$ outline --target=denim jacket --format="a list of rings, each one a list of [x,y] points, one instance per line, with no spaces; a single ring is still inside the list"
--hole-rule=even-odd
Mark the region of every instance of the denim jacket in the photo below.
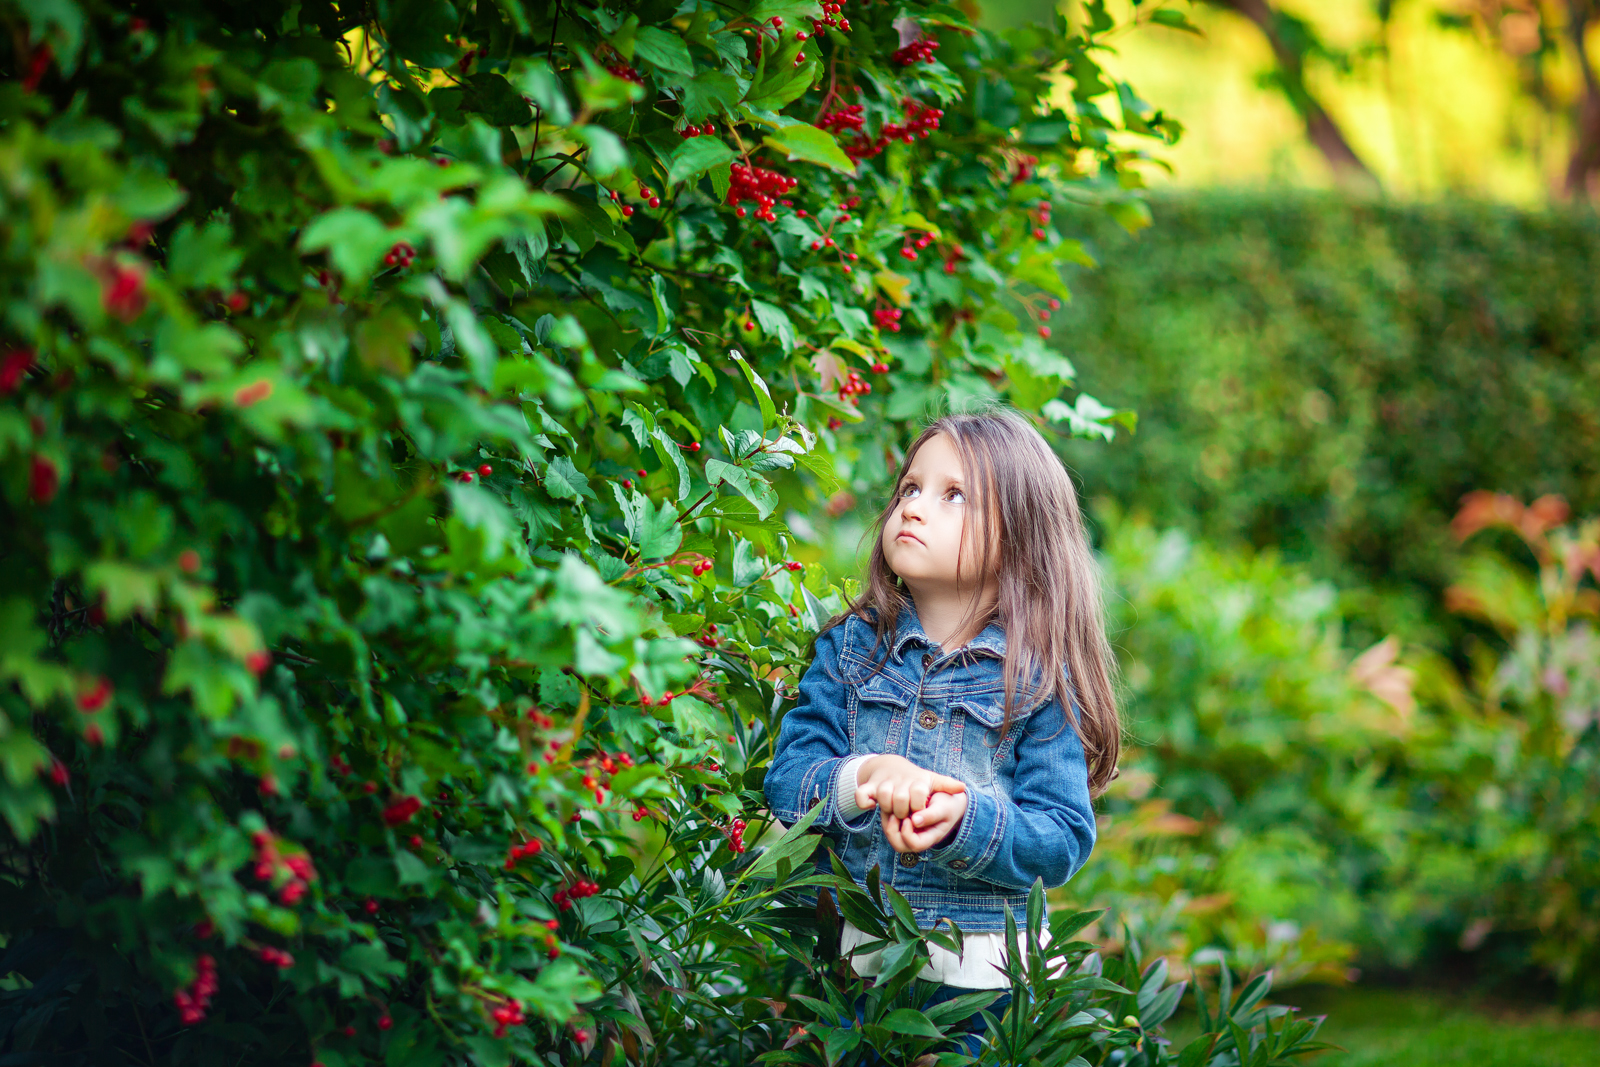
[[[817,637],[815,659],[800,679],[798,704],[782,719],[775,756],[763,784],[769,808],[779,821],[792,825],[813,805],[823,805],[814,823],[859,885],[872,867],[911,903],[921,928],[933,928],[941,917],[953,920],[966,932],[1002,932],[1007,902],[1020,920],[1032,882],[1041,876],[1046,887],[1061,886],[1081,868],[1094,845],[1096,828],[1083,749],[1055,697],[1029,712],[1019,708],[1002,742],[1004,630],[993,622],[965,647],[944,654],[924,631],[913,607],[901,612],[883,671],[872,674],[885,655],[870,624],[854,615]],[[921,766],[964,782],[968,809],[949,844],[920,853],[897,854],[888,843],[875,808],[845,822],[835,796],[840,766],[853,754],[898,754]],[[832,869],[819,846],[818,871]]]

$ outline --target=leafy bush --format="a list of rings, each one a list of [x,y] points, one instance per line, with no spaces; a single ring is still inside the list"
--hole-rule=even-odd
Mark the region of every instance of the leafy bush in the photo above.
[[[1503,639],[1475,645],[1474,670],[1462,678],[1443,657],[1389,638],[1358,654],[1346,646],[1335,589],[1270,552],[1219,551],[1105,508],[1104,558],[1115,586],[1130,729],[1138,741],[1108,797],[1097,861],[1066,888],[1070,899],[1111,906],[1113,923],[1177,959],[1221,946],[1251,971],[1273,966],[1281,980],[1344,980],[1348,963],[1417,969],[1476,963],[1486,985],[1551,981],[1571,1004],[1594,1001],[1593,964],[1600,940],[1593,918],[1600,886],[1595,843],[1600,840],[1600,665],[1593,626],[1600,611],[1600,521],[1566,524],[1566,505],[1550,497],[1525,508],[1509,496],[1473,493],[1453,524],[1457,539],[1511,530],[1533,568],[1503,550],[1479,546],[1448,593],[1448,608],[1485,620]]]
[[[1443,629],[1428,643],[1452,647],[1472,625],[1443,611],[1443,589],[1454,580],[1457,553],[1447,528],[1463,494],[1480,488],[1522,494],[1560,493],[1584,515],[1600,509],[1600,470],[1591,460],[1600,444],[1600,304],[1591,281],[1600,265],[1600,226],[1592,212],[1530,211],[1454,200],[1431,203],[1372,202],[1276,189],[1162,195],[1152,206],[1159,223],[1132,241],[1111,227],[1090,224],[1088,244],[1103,266],[1074,276],[1075,297],[1059,318],[1067,352],[1108,403],[1139,410],[1140,432],[1104,449],[1069,445],[1067,455],[1089,491],[1145,511],[1158,526],[1178,526],[1213,544],[1271,547],[1342,587],[1399,595],[1364,598],[1353,618],[1368,643],[1395,631],[1420,639],[1422,625]]]
[[[1214,945],[1228,946],[1240,962],[1258,970],[1276,966],[1280,980],[1308,978],[1341,981],[1369,919],[1363,893],[1367,872],[1385,865],[1404,822],[1405,793],[1385,772],[1427,726],[1394,676],[1392,641],[1357,659],[1345,646],[1339,602],[1333,587],[1269,552],[1219,551],[1104,505],[1097,514],[1106,534],[1100,550],[1112,588],[1113,638],[1122,661],[1131,748],[1121,777],[1108,794],[1098,862],[1067,887],[1071,899],[1113,905],[1114,917],[1150,944],[1183,956]]]
[[[883,479],[896,441],[926,404],[999,394],[1066,432],[1109,436],[1114,415],[1072,389],[1073,370],[1036,329],[1077,247],[1048,216],[1067,203],[1100,204],[1130,226],[1144,221],[1130,135],[1171,138],[1176,128],[1094,63],[1110,18],[990,34],[949,6],[817,3],[529,5],[513,0],[167,4],[0,2],[15,51],[0,97],[4,349],[0,354],[0,782],[2,1054],[54,1062],[500,1064],[516,1061],[746,1062],[781,1048],[810,1016],[786,1005],[814,982],[815,917],[793,906],[814,841],[797,825],[782,840],[761,808],[760,780],[810,632],[841,603],[776,515]]]

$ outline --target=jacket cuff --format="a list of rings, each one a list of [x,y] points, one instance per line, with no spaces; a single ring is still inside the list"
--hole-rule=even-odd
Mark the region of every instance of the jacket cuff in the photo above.
[[[954,839],[949,845],[929,850],[928,859],[970,877],[978,874],[994,859],[1004,835],[1005,809],[990,793],[974,790],[969,786],[967,792],[968,806]]]
[[[873,755],[869,753],[846,758],[836,774],[835,803],[840,825],[853,832],[866,829],[871,822],[862,816],[876,812],[876,808],[860,808],[855,799],[861,765]]]
[[[862,813],[854,824],[846,822],[837,801],[841,768],[854,757],[838,757],[819,761],[807,769],[800,781],[798,799],[800,815],[820,803],[824,808],[812,825],[820,830],[834,828],[851,833],[859,832],[870,826],[870,811]]]

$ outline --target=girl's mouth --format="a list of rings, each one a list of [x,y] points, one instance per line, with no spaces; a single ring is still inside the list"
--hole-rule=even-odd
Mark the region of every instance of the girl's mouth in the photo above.
[[[904,531],[897,535],[897,540],[904,539],[909,539],[917,542],[918,543],[923,543],[920,538],[917,537],[913,534]]]

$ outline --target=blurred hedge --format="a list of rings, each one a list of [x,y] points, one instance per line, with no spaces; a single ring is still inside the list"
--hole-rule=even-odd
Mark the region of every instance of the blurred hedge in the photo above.
[[[1106,403],[1139,411],[1139,432],[1109,446],[1069,446],[1068,457],[1090,495],[1106,493],[1163,525],[1179,525],[1211,541],[1272,545],[1341,584],[1404,594],[1373,598],[1365,615],[1378,632],[1442,620],[1437,593],[1450,581],[1449,519],[1466,491],[1492,488],[1525,498],[1559,492],[1582,514],[1600,508],[1600,220],[1593,213],[1536,213],[1462,202],[1423,205],[1352,201],[1322,194],[1263,191],[1192,194],[1156,200],[1157,225],[1131,239],[1106,225],[1092,228],[1099,269],[1079,270],[1056,337]]]

